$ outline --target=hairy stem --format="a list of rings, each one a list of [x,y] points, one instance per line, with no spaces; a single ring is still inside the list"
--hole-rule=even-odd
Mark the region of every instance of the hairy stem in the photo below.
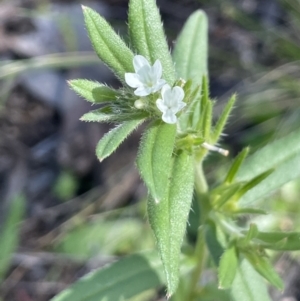
[[[196,266],[193,271],[191,275],[190,288],[188,294],[188,298],[185,300],[190,300],[190,301],[194,300],[195,294],[197,289],[197,285],[202,273],[206,256],[206,252],[204,232],[203,222],[204,222],[208,213],[207,207],[207,202],[208,202],[207,198],[208,186],[203,171],[202,162],[197,164],[195,174],[195,190],[196,196],[200,210],[201,214],[200,215],[200,226],[198,230],[194,256],[195,256],[196,260]]]

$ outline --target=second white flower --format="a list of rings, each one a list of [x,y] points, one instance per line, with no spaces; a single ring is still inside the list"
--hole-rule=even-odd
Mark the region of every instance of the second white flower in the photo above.
[[[173,124],[177,122],[177,118],[175,114],[181,110],[182,108],[186,106],[186,103],[182,101],[184,97],[184,92],[182,88],[178,86],[176,86],[172,88],[167,84],[165,85],[164,85],[161,92],[162,98],[163,99],[157,99],[156,104],[159,110],[163,113],[162,118],[163,121],[170,124]]]

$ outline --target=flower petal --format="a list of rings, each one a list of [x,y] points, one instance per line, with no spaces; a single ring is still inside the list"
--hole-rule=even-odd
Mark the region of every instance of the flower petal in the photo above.
[[[186,106],[186,103],[182,102],[175,102],[171,105],[173,106],[169,109],[175,114],[180,111],[180,110]]]
[[[181,102],[183,100],[184,96],[184,92],[182,88],[178,86],[174,86],[176,87],[173,87],[172,92],[172,96],[175,103],[175,101],[177,102]]]
[[[172,124],[176,123],[177,119],[176,115],[170,110],[166,110],[163,114],[162,116],[162,120],[167,123]]]
[[[156,105],[161,112],[164,113],[168,108],[164,103],[162,99],[157,99],[156,101]]]
[[[150,94],[151,94],[151,89],[148,88],[144,86],[141,86],[137,88],[134,92],[135,95],[140,96],[146,96]]]
[[[171,89],[170,85],[168,84],[166,84],[162,87],[161,94],[164,100],[164,95],[166,92],[167,91]]]
[[[145,66],[149,66],[150,68],[150,65],[148,61],[144,56],[140,55],[135,55],[137,56],[134,56],[133,62],[134,68],[136,72],[137,73],[141,68]]]
[[[156,84],[154,90],[154,92],[156,92],[160,90],[166,83],[167,82],[163,79],[159,79]]]
[[[125,73],[125,80],[128,85],[133,88],[137,88],[141,86],[142,84],[140,80],[140,78],[138,74],[134,73]]]

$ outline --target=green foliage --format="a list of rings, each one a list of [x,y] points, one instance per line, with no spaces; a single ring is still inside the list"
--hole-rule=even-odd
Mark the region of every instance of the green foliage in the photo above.
[[[236,95],[233,95],[225,106],[225,107],[216,124],[214,128],[213,134],[212,137],[212,143],[216,143],[220,137],[225,127],[231,112],[236,101]]]
[[[132,61],[134,56],[132,51],[128,48],[124,42],[119,36],[111,27],[104,18],[103,18],[97,13],[91,9],[87,7],[83,6],[83,12],[86,26],[91,41],[96,52],[99,57],[116,75],[122,81],[124,81],[125,72],[129,72],[133,71]]]
[[[160,15],[155,0],[131,0],[129,4],[129,33],[133,47],[137,53],[142,55],[148,59],[152,64],[158,59],[160,60],[163,68],[163,76],[168,83],[172,85],[176,79],[174,66],[167,42],[165,36]]]
[[[155,253],[149,253],[147,254],[138,254],[130,256],[94,272],[87,275],[72,286],[53,298],[52,301],[95,301],[99,300],[114,301],[133,297],[146,290],[158,287],[164,284],[162,273],[162,268],[160,260]]]
[[[219,284],[219,288],[224,289],[230,288],[235,277],[238,265],[238,259],[235,248],[231,247],[225,251],[221,258],[220,263],[218,270]]]
[[[167,188],[169,175],[172,162],[172,155],[174,146],[176,131],[176,126],[159,122],[155,122],[149,126],[142,139],[137,160],[137,165],[142,178],[146,184],[149,191],[157,204],[164,198]]]
[[[271,284],[275,286],[282,291],[283,287],[283,283],[281,279],[269,261],[265,256],[259,254],[258,252],[254,251],[250,252],[248,251],[244,253],[244,254],[248,261],[251,263],[255,270],[271,283]]]
[[[252,266],[247,260],[243,259],[239,265],[237,269],[237,273],[232,285],[231,292],[232,300],[237,301],[243,300],[244,301],[258,301],[256,300],[265,301],[271,301],[267,289],[267,287],[262,277],[256,272]]]
[[[118,93],[117,91],[105,85],[101,84],[100,83],[82,79],[77,79],[79,80],[73,80],[69,81],[69,84],[72,89],[79,95],[88,101],[96,104],[116,100]]]
[[[136,120],[128,121],[121,124],[106,134],[104,136],[99,142],[96,148],[96,153],[99,160],[101,161],[103,160],[112,154],[119,146],[131,133],[133,131],[144,121],[142,120],[138,119]]]
[[[134,112],[126,114],[121,114],[117,115],[111,111],[107,106],[103,108],[91,111],[83,115],[80,119],[80,120],[90,122],[98,122],[113,123],[120,122],[129,121],[133,119],[143,119],[147,117],[143,112]]]
[[[178,38],[174,49],[173,56],[177,73],[177,76],[187,80],[191,79],[194,86],[197,85],[201,85],[202,77],[207,75],[208,40],[207,42],[208,23],[206,15],[203,11],[199,10],[193,13],[186,22]]]
[[[154,245],[154,241],[148,226],[139,219],[131,217],[123,218],[121,215],[114,218],[108,218],[98,217],[93,221],[79,225],[71,231],[62,235],[56,243],[55,250],[61,252],[78,257],[88,259],[100,253],[104,255],[122,255],[152,248]]]
[[[16,248],[18,243],[18,237],[19,229],[18,225],[21,220],[24,210],[24,201],[23,197],[17,197],[11,201],[11,205],[6,220],[0,233],[1,244],[0,253],[0,280],[2,279],[10,264],[10,260],[12,255]]]
[[[245,148],[234,160],[228,172],[224,182],[227,184],[231,184],[234,180],[238,171],[239,171],[241,164],[243,163],[249,152],[249,148]]]
[[[193,163],[192,158],[189,154],[182,152],[174,156],[171,172],[169,176],[168,190],[164,198],[157,202],[151,197],[149,198],[148,205],[148,213],[150,223],[155,235],[162,259],[167,279],[168,290],[168,294],[171,295],[176,291],[179,277],[179,272],[180,250],[186,228],[187,219],[191,204],[193,192],[194,180]]]
[[[300,130],[298,130],[285,137],[271,143],[255,153],[245,161],[238,173],[237,180],[247,180],[252,177],[255,177],[275,167],[275,171],[258,185],[257,185],[246,193],[241,200],[241,204],[246,205],[250,204],[268,195],[286,183],[300,176],[300,169],[294,167],[300,165]]]
[[[129,0],[129,31],[133,52],[114,31],[106,21],[91,9],[84,8],[85,21],[91,41],[98,55],[118,77],[124,86],[117,91],[102,84],[83,80],[70,81],[70,85],[74,91],[92,103],[103,104],[100,108],[84,115],[81,119],[87,121],[118,123],[117,127],[106,134],[98,144],[96,152],[100,161],[112,154],[128,135],[144,121],[149,120],[141,141],[137,158],[137,164],[140,174],[148,189],[148,215],[163,264],[153,265],[158,258],[134,256],[120,261],[81,280],[72,288],[59,295],[54,301],[71,301],[116,300],[136,297],[145,290],[166,285],[168,296],[176,300],[186,300],[190,301],[228,299],[227,291],[205,290],[209,286],[199,287],[199,281],[202,269],[206,267],[205,247],[209,250],[209,255],[218,269],[219,287],[230,291],[232,300],[270,301],[264,279],[282,290],[282,282],[266,255],[265,249],[280,250],[300,250],[300,233],[261,232],[255,224],[251,224],[247,231],[236,223],[237,216],[260,214],[266,214],[264,210],[248,206],[267,195],[287,182],[300,176],[300,169],[294,167],[300,165],[300,130],[265,147],[246,159],[250,148],[245,148],[233,161],[223,181],[210,189],[203,173],[203,161],[210,150],[227,156],[228,152],[215,145],[222,134],[236,101],[236,95],[231,96],[215,124],[213,116],[214,101],[210,100],[207,64],[207,19],[203,11],[197,11],[188,19],[179,36],[172,57],[169,51],[155,0]],[[187,271],[187,278],[180,269],[181,250],[194,192],[197,212],[194,216],[193,225],[196,242],[195,247],[190,241],[183,247],[188,256],[197,263],[192,270],[185,261],[182,270]],[[175,87],[186,105],[178,103],[183,108],[177,111],[175,95],[172,103],[157,106],[156,101],[165,97],[164,80]],[[134,53],[148,59],[150,65],[139,56],[134,59]],[[162,64],[162,80],[159,64],[152,66],[158,60]],[[162,270],[166,278],[165,282],[161,277]]]

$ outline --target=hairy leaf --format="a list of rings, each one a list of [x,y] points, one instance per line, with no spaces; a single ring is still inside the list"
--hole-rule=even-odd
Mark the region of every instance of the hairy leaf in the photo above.
[[[165,36],[159,12],[155,0],[131,0],[129,4],[129,30],[130,36],[133,46],[138,54],[145,56],[152,63],[159,59],[163,68],[163,77],[171,86],[176,79],[175,74],[175,69]]]
[[[168,295],[172,295],[175,291],[178,285],[180,252],[181,246],[186,229],[187,221],[193,195],[194,179],[194,170],[192,157],[184,151],[175,155],[170,175],[170,182],[168,186],[168,194],[159,202],[155,202],[155,200],[150,197],[148,203],[148,213],[150,223],[155,235],[162,259],[167,280]]]
[[[79,95],[88,101],[96,104],[99,103],[116,100],[118,93],[117,91],[105,85],[93,81],[82,79],[79,79],[75,80],[71,80],[68,82],[71,88]]]
[[[106,108],[103,108],[91,111],[83,115],[80,119],[81,121],[94,122],[102,122],[111,123],[129,121],[135,119],[144,119],[146,118],[146,114],[142,112],[137,112],[122,114],[123,113],[116,114],[111,111],[108,107],[104,107]]]
[[[99,57],[118,77],[122,81],[124,81],[124,77],[126,72],[133,72],[133,59],[134,55],[132,51],[128,48],[124,42],[116,32],[112,28],[107,22],[106,20],[93,10],[87,7],[83,6],[83,11],[85,22],[91,42],[96,52]]]
[[[110,131],[106,134],[104,136],[99,142],[97,145],[96,149],[96,153],[99,160],[102,161],[113,153],[126,138],[130,135],[132,131],[138,127],[143,121],[143,120],[138,119],[136,120],[127,121],[119,125]]]
[[[144,134],[140,146],[139,153],[137,159],[137,165],[140,172],[141,176],[154,200],[158,203],[162,200],[167,190],[167,184],[171,166],[173,149],[174,147],[176,131],[176,125],[165,124],[159,121],[151,124]]]
[[[193,79],[193,85],[201,85],[202,80],[203,76],[207,75],[208,53],[208,23],[206,15],[203,11],[197,10],[191,15],[185,24],[177,40],[173,54],[173,56],[178,77],[181,77],[185,80]]]

